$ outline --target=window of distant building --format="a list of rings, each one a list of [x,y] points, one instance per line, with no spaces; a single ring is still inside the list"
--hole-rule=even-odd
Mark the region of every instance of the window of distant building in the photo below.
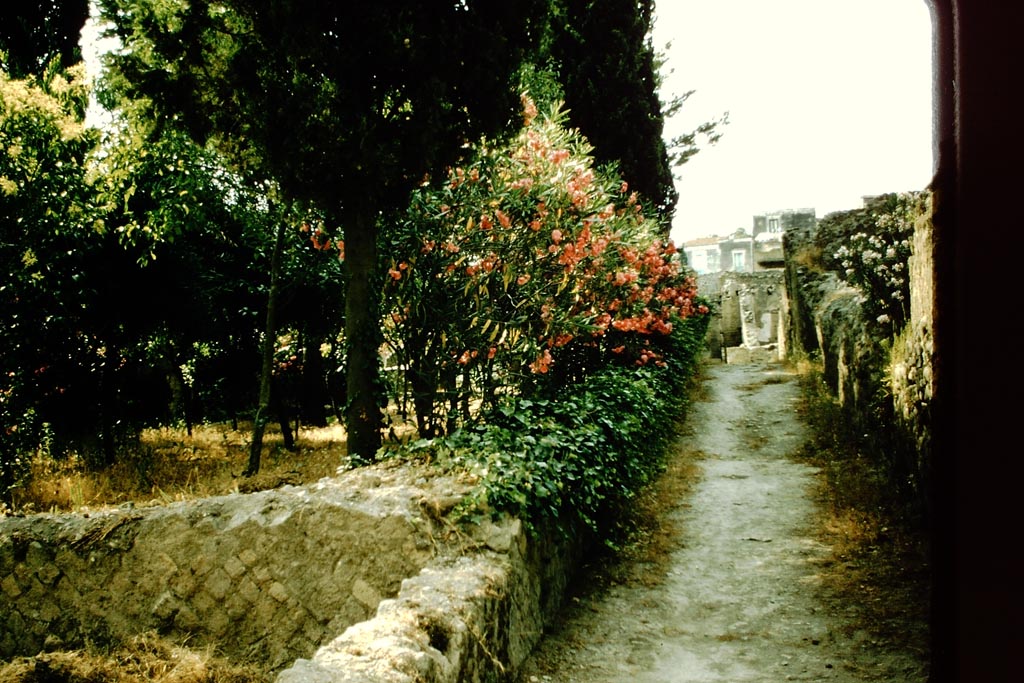
[[[735,271],[742,271],[746,269],[746,250],[732,250],[732,269]]]
[[[720,267],[720,255],[718,251],[711,251],[709,250],[706,255],[707,269],[708,272],[717,272]]]
[[[768,233],[779,233],[781,230],[779,217],[770,217],[767,222],[768,224]]]

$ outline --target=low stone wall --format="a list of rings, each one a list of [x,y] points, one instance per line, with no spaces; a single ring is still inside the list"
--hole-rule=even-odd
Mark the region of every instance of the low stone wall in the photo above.
[[[350,627],[344,634],[318,650],[313,659],[302,659],[278,676],[276,683],[441,683],[505,681],[521,666],[543,634],[543,628],[558,611],[585,546],[583,539],[550,530],[527,536],[517,520],[506,520],[497,526],[499,543],[489,543],[484,551],[452,560],[443,560],[423,570],[419,575],[404,582],[398,598],[382,602],[374,619]]]
[[[257,663],[271,672],[314,652],[318,645],[373,615],[382,599],[396,596],[404,578],[414,575],[436,557],[443,531],[431,510],[460,499],[467,487],[452,479],[414,470],[382,467],[352,472],[308,486],[183,502],[160,507],[116,510],[86,515],[38,515],[0,519],[0,655],[6,658],[92,642],[112,642],[150,629],[197,646],[212,643],[229,657]]]
[[[0,654],[5,658],[92,643],[112,643],[151,629],[189,645],[213,645],[231,659],[256,663],[284,683],[315,681],[498,681],[524,661],[559,608],[586,543],[582,537],[547,528],[528,535],[518,520],[484,521],[456,527],[444,517],[470,490],[467,483],[425,467],[387,464],[352,471],[313,485],[185,502],[145,509],[124,509],[88,514],[41,515],[0,519]]]

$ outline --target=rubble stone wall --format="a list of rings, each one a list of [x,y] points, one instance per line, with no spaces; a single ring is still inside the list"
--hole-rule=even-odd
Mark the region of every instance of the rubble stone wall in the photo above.
[[[142,509],[122,509],[86,514],[38,515],[0,519],[0,656],[30,655],[45,650],[117,641],[151,629],[189,645],[212,645],[232,659],[257,663],[280,682],[440,682],[505,680],[526,659],[559,609],[590,538],[585,534],[553,527],[526,532],[519,520],[507,517],[456,526],[444,516],[466,497],[468,483],[409,463],[362,468],[313,485],[200,500]]]
[[[880,339],[871,329],[862,308],[863,294],[840,281],[835,273],[823,270],[815,261],[816,242],[813,228],[786,233],[785,300],[782,307],[786,325],[787,355],[820,355],[825,381],[854,420],[884,432],[879,439],[886,449],[885,457],[895,478],[925,504],[930,464],[931,404],[933,399],[935,358],[934,335],[934,245],[930,202],[925,202],[923,211],[915,221],[912,252],[908,265],[910,276],[910,315],[905,327],[890,339]],[[879,429],[880,414],[885,417],[884,429]]]
[[[46,649],[77,647],[88,641],[101,643],[152,630],[194,644],[214,643],[229,656],[258,663],[270,671],[287,665],[353,624],[372,616],[381,600],[396,595],[404,578],[414,575],[435,556],[437,529],[416,502],[426,494],[425,486],[449,498],[460,493],[456,482],[437,477],[420,486],[387,469],[356,472],[308,486],[198,500],[151,508],[123,509],[87,514],[37,515],[0,519],[0,656],[31,655]]]

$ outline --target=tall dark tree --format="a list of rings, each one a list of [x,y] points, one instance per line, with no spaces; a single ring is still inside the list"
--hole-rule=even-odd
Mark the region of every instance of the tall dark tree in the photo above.
[[[198,0],[173,6],[154,0],[103,0],[104,10],[127,49],[113,59],[118,88],[131,96],[151,99],[158,117],[178,117],[197,140],[215,140],[243,171],[273,177],[287,196],[312,202],[344,228],[348,274],[346,317],[348,400],[346,415],[350,455],[371,459],[380,445],[379,330],[377,259],[377,231],[383,215],[400,204],[426,173],[437,171],[461,156],[466,142],[503,131],[515,120],[517,72],[544,22],[550,0],[451,0],[326,3],[319,0]]]
[[[594,147],[595,158],[600,163],[616,163],[621,175],[655,210],[667,233],[678,198],[673,181],[673,167],[683,164],[695,152],[698,133],[713,142],[716,138],[716,127],[725,121],[706,123],[696,131],[666,143],[663,137],[664,119],[681,106],[688,95],[663,103],[658,92],[660,62],[651,40],[654,0],[560,0],[560,21],[555,24],[550,43],[551,58],[560,76],[571,123],[579,129]]]
[[[55,57],[64,69],[81,60],[79,44],[82,29],[89,15],[89,0],[16,0],[3,3],[0,13],[0,52],[6,53],[0,60],[0,65],[12,78],[23,78],[30,74],[40,74]]]
[[[597,162],[615,162],[625,180],[654,206],[667,225],[674,210],[678,196],[674,186],[668,153],[663,138],[663,116],[658,92],[655,52],[650,40],[654,0],[561,0],[564,19],[555,30],[551,50],[563,84],[570,120],[593,145]]]

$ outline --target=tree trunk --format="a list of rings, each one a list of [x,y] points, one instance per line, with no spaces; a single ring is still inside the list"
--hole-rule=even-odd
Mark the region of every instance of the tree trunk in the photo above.
[[[379,294],[375,279],[377,255],[377,216],[372,204],[364,204],[350,212],[345,232],[346,265],[349,271],[349,281],[345,305],[346,309],[345,331],[347,358],[347,402],[345,412],[348,456],[354,463],[373,461],[381,445],[382,413],[380,407],[380,376],[379,349],[381,342],[379,319]]]
[[[283,219],[278,228],[271,257],[271,278],[268,299],[264,338],[262,346],[262,356],[258,405],[253,426],[253,432],[248,465],[243,474],[247,477],[257,474],[260,470],[263,436],[271,409],[271,387],[273,364],[273,357],[276,340],[277,308],[281,265],[286,223]]]
[[[301,415],[305,424],[309,426],[322,427],[327,427],[327,416],[325,408],[328,399],[325,379],[324,360],[321,351],[321,344],[322,340],[318,335],[307,334],[304,347],[301,385],[302,389],[300,393]]]

